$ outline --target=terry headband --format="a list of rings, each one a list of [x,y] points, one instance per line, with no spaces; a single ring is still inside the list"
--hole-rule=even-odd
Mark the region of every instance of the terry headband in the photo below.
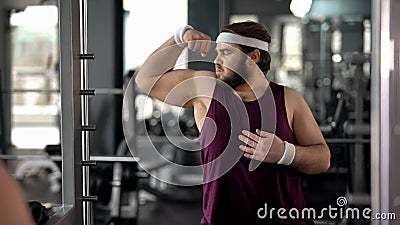
[[[268,51],[268,43],[264,41],[254,38],[249,37],[245,37],[240,35],[227,32],[223,32],[219,34],[216,40],[216,43],[226,42],[227,43],[238,44],[256,48],[266,51]]]

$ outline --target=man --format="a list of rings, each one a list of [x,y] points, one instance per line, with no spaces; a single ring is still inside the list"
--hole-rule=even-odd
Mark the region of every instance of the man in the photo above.
[[[300,211],[305,207],[305,200],[301,188],[301,174],[320,174],[328,169],[330,164],[330,151],[309,108],[302,97],[293,89],[279,85],[266,79],[265,74],[270,68],[270,56],[267,49],[271,38],[266,28],[261,24],[253,22],[242,22],[223,27],[216,43],[215,72],[207,71],[196,71],[187,69],[173,70],[179,55],[186,46],[192,51],[199,52],[205,58],[210,48],[210,37],[188,26],[179,29],[176,34],[159,47],[143,64],[135,79],[139,88],[151,96],[170,104],[194,109],[195,121],[200,131],[201,159],[204,171],[203,200],[203,217],[201,223],[205,225],[248,224],[315,224],[310,218],[300,218],[288,214],[291,208]],[[267,212],[267,207],[277,209],[273,212]]]

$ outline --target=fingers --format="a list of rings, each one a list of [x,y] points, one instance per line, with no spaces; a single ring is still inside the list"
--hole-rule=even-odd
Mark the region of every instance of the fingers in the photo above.
[[[252,159],[253,157],[253,155],[246,153],[244,153],[244,156],[247,158]]]
[[[259,156],[259,154],[256,154],[256,150],[254,148],[243,146],[245,145],[240,145],[239,148],[246,153],[243,154],[244,157],[255,160],[262,161],[263,161],[263,156]]]
[[[242,133],[242,134],[256,142],[259,142],[260,136],[251,132],[247,130],[243,130]]]
[[[193,51],[196,52],[200,52],[203,57],[206,57],[208,52],[210,51],[211,45],[211,38],[207,35],[200,32],[196,30],[188,30],[185,34],[184,41],[185,39],[188,44],[188,48]]]
[[[247,145],[248,146],[242,145],[239,146],[240,149],[245,152],[244,156],[248,158],[260,161],[264,161],[269,152],[271,146],[267,144],[274,138],[274,134],[272,134],[268,132],[262,131],[257,129],[255,134],[247,130],[243,130],[242,133],[244,135],[239,135],[238,137],[241,141]]]
[[[274,134],[264,131],[262,131],[258,129],[256,129],[256,133],[260,136],[266,138],[273,138],[274,136]]]
[[[254,148],[242,145],[240,145],[239,148],[240,149],[246,153],[244,154],[254,155],[256,150]]]
[[[204,45],[202,49],[204,50],[201,52],[202,57],[206,57],[208,52],[210,51],[211,45],[211,41],[204,41],[202,44]]]
[[[208,52],[210,51],[211,45],[211,41],[205,40],[193,40],[188,42],[188,48],[192,51],[196,52],[200,52],[203,57],[206,57]]]
[[[195,44],[196,46],[197,41],[188,41],[187,44],[188,42],[188,47],[190,50],[195,51],[195,46],[196,48]]]
[[[257,147],[257,142],[256,142],[245,136],[241,135],[239,135],[238,139],[239,137],[239,141],[240,140],[249,146],[255,148]]]

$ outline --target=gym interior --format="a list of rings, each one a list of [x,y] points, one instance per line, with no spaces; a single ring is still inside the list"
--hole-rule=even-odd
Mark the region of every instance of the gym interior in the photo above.
[[[348,208],[388,213],[387,216],[400,216],[400,137],[400,69],[399,65],[400,27],[400,1],[388,0],[145,0],[1,0],[0,6],[0,158],[20,187],[27,202],[35,209],[37,224],[93,224],[178,225],[199,224],[202,217],[202,171],[199,165],[200,152],[186,149],[198,149],[199,132],[194,121],[193,110],[167,105],[142,93],[136,86],[133,78],[143,62],[162,42],[172,36],[177,28],[189,24],[215,39],[223,25],[248,20],[264,23],[273,38],[269,47],[272,60],[267,79],[296,89],[307,102],[331,152],[331,165],[326,173],[315,175],[303,175],[302,186],[308,207],[318,210],[339,204],[339,199],[345,200]],[[315,224],[400,224],[400,219],[381,219],[322,216],[315,219]],[[184,68],[214,70],[212,63],[185,63]],[[149,154],[153,149],[162,156],[160,160]],[[191,59],[193,53],[186,52],[182,56]]]

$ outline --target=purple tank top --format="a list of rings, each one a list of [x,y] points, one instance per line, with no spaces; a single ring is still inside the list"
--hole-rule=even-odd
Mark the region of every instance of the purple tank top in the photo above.
[[[217,81],[210,106],[206,116],[200,136],[201,152],[201,159],[204,171],[203,200],[203,217],[200,224],[209,225],[240,225],[277,224],[283,225],[294,224],[304,225],[315,224],[311,219],[279,219],[276,212],[280,208],[284,208],[288,211],[292,208],[297,208],[299,212],[306,207],[301,185],[301,173],[288,166],[266,163],[260,163],[253,172],[249,170],[250,159],[244,157],[243,152],[237,147],[242,143],[238,140],[238,136],[244,128],[254,133],[256,129],[273,132],[283,140],[296,144],[295,137],[288,124],[284,98],[284,87],[275,83],[271,82],[266,92],[257,100],[250,102],[244,102],[221,82]],[[276,208],[275,214],[269,214],[264,218],[259,218],[257,213],[260,208],[265,208],[267,203],[267,209]]]

